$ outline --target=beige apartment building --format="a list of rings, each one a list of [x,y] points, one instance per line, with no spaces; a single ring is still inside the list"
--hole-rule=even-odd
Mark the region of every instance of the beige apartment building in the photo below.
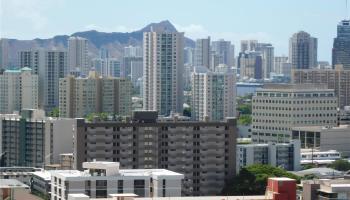
[[[157,119],[157,111],[140,111],[134,113],[132,120],[127,122],[99,122],[89,123],[78,118],[77,127],[74,133],[74,146],[75,168],[81,170],[83,162],[89,162],[94,160],[120,162],[121,168],[131,169],[142,168],[149,169],[154,168],[167,169],[175,172],[184,174],[183,191],[183,195],[212,195],[219,194],[224,186],[225,180],[233,177],[236,167],[235,163],[236,147],[236,121],[233,117],[226,120],[228,121],[213,122],[180,121],[178,117],[163,119]]]
[[[83,117],[91,113],[97,113],[102,112],[126,116],[131,115],[131,94],[132,86],[130,81],[123,78],[101,77],[95,72],[90,71],[88,78],[77,78],[70,76],[60,79],[59,88],[59,108],[61,117],[71,117],[69,118]]]
[[[336,97],[333,89],[327,89],[326,86],[307,84],[302,85],[282,84],[266,84],[263,89],[258,89],[253,96],[252,105],[252,140],[256,143],[279,142],[290,142],[292,130],[293,127],[314,126],[333,126],[337,125],[337,97]]]
[[[0,113],[7,114],[13,113],[15,111],[19,111],[23,108],[32,109],[38,109],[38,75],[32,74],[32,70],[29,68],[23,68],[19,70],[5,70],[3,74],[0,74]]]
[[[344,70],[342,65],[336,65],[334,69],[296,69],[292,71],[292,82],[296,84],[304,84],[308,83],[317,84],[326,84],[329,89],[334,89],[336,95],[338,99],[339,107],[343,109],[345,105],[346,106],[350,105],[350,70]]]

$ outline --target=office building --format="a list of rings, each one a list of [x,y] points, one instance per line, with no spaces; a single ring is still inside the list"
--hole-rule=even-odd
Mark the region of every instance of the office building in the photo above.
[[[295,69],[308,69],[312,68],[317,67],[317,51],[318,45],[317,38],[311,37],[310,34],[303,31],[301,31],[296,33],[290,38],[289,43],[289,60],[292,64],[292,68]]]
[[[240,52],[245,53],[243,52],[250,51],[255,51],[258,44],[258,41],[256,40],[241,40],[241,47]]]
[[[121,64],[119,60],[115,58],[107,58],[103,59],[99,58],[94,58],[96,59],[92,59],[92,66],[96,72],[98,72],[101,76],[106,77],[121,77]]]
[[[184,63],[183,61],[184,33],[174,32],[159,31],[157,32],[145,32],[143,36],[143,43],[144,52],[143,60],[144,65],[143,82],[143,90],[144,110],[157,110],[159,115],[170,115],[171,112],[176,113],[183,113],[183,77]]]
[[[75,165],[76,169],[82,169],[82,163],[88,161],[107,161],[120,162],[122,168],[158,168],[171,170],[185,175],[185,179],[183,185],[183,193],[187,195],[209,195],[219,194],[224,186],[225,180],[231,178],[235,174],[236,124],[235,119],[228,119],[224,122],[204,122],[184,121],[177,117],[161,118],[157,120],[157,111],[141,111],[134,113],[132,120],[125,122],[105,122],[87,123],[82,120],[78,120],[78,125],[74,134],[74,149]]]
[[[96,72],[90,71],[89,76],[85,78],[69,76],[65,78],[60,79],[59,89],[60,93],[59,98],[59,112],[61,117],[70,117],[68,118],[84,117],[89,114],[94,113],[102,113],[100,112],[125,116],[131,115],[131,92],[132,88],[131,83],[129,80],[123,78],[101,77]]]
[[[195,49],[190,47],[185,47],[184,50],[184,64],[193,65],[194,65]]]
[[[271,44],[267,43],[257,43],[256,50],[257,51],[261,53],[262,59],[262,68],[263,78],[267,79],[270,78],[270,73],[275,72],[274,69],[274,48]]]
[[[236,159],[236,173],[239,173],[240,169],[247,166],[255,164],[262,164],[269,165],[282,168],[288,171],[296,171],[300,170],[300,141],[295,140],[288,143],[274,143],[270,142],[266,144],[241,144],[237,145],[236,154],[237,152]]]
[[[197,39],[195,44],[194,57],[194,66],[204,66],[208,68],[210,67],[210,51],[211,53],[210,44],[210,37],[203,39]]]
[[[59,163],[59,155],[62,153],[67,153],[72,151],[73,145],[73,141],[72,143],[73,136],[72,132],[75,125],[75,119],[65,119],[45,118],[43,110],[22,110],[21,115],[17,114],[6,114],[0,115],[0,137],[1,135],[0,150],[5,154],[1,157],[4,159],[4,166],[17,166],[38,167],[42,167],[46,165]]]
[[[192,75],[192,102],[191,111],[192,119],[196,121],[221,121],[228,117],[236,117],[236,107],[235,80],[236,76],[233,70],[226,66],[219,66],[215,72],[210,71],[209,69],[203,66],[195,67],[193,74]]]
[[[254,51],[250,52],[240,53],[238,59],[238,67],[240,70],[240,79],[263,79],[263,63],[262,56],[260,52],[255,52]]]
[[[347,125],[341,125],[339,126],[333,126],[335,127],[330,126],[328,127],[324,126],[320,126],[294,127],[292,130],[292,135],[293,139],[297,139],[301,141],[301,148],[313,148],[318,149],[321,151],[336,150],[342,153],[342,155],[347,157],[350,156],[350,148],[348,142],[350,139],[350,127]]]
[[[87,75],[90,70],[89,64],[88,51],[89,51],[88,46],[88,40],[84,38],[80,37],[70,37],[68,40],[68,71],[79,71],[83,74]]]
[[[132,71],[134,67],[134,71],[135,73],[135,68],[141,68],[139,67],[143,65],[143,51],[141,46],[129,46],[124,48],[123,61],[121,73],[121,77],[132,79]],[[137,80],[134,75],[134,80]]]
[[[134,194],[140,197],[162,197],[181,196],[181,182],[184,176],[181,174],[171,171],[163,169],[119,169],[119,162],[84,162],[83,167],[86,171],[70,170],[53,171],[51,181],[51,200],[57,199],[66,200],[68,199],[68,194],[85,194],[93,198],[107,198],[109,194]]]
[[[9,48],[8,39],[6,39],[2,38],[1,40],[0,38],[0,72],[3,69],[5,69],[9,67],[9,51],[8,53]]]
[[[290,142],[293,127],[314,126],[333,126],[337,125],[337,97],[336,97],[333,89],[328,89],[323,85],[319,85],[305,84],[301,85],[283,84],[265,84],[263,88],[256,91],[252,99],[252,140],[256,143],[279,142]]]
[[[212,45],[211,50],[220,56],[220,59],[219,64],[225,64],[230,67],[234,66],[234,46],[230,44],[232,43],[230,41],[226,41],[222,39],[221,40],[215,41],[212,42]]]
[[[337,36],[338,37],[334,38],[332,53],[332,63],[333,67],[340,64],[343,65],[344,69],[350,69],[350,20],[343,20],[338,24],[337,29]]]
[[[38,100],[39,108],[45,110],[48,114],[54,108],[58,107],[58,92],[59,78],[64,78],[67,74],[67,52],[59,50],[31,50],[27,51],[20,51],[18,54],[18,65],[22,68],[27,67],[32,69],[32,73],[38,75],[39,81],[38,80],[39,86],[38,92],[39,98]]]
[[[274,57],[274,72],[278,74],[283,74],[283,63],[287,63],[288,61],[288,57],[286,56],[276,56],[278,57]]]
[[[143,55],[143,51],[141,46],[126,46],[128,47],[124,47],[124,52],[123,56],[126,57],[142,57]]]
[[[29,68],[23,68],[19,70],[5,70],[3,74],[0,74],[0,113],[6,114],[7,113],[9,114],[15,111],[19,111],[23,108],[32,109],[38,109],[38,75],[32,74],[32,70]]]
[[[350,105],[350,70],[345,70],[341,65],[337,65],[334,69],[319,69],[297,70],[293,70],[292,73],[292,79],[291,79],[294,84],[319,84],[317,85],[323,84],[327,85],[329,89],[334,89],[336,96],[338,99],[338,105],[342,110],[346,106]]]

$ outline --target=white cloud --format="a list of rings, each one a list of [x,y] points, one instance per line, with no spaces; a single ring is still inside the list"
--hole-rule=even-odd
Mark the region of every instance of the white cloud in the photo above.
[[[5,19],[15,18],[19,19],[23,23],[31,26],[35,31],[44,30],[48,23],[48,19],[43,13],[51,8],[57,6],[64,1],[62,0],[44,0],[46,1],[38,0],[1,0],[1,12],[0,18],[2,18],[2,25],[5,26],[8,20]]]
[[[271,40],[271,38],[268,33],[262,32],[231,32],[229,31],[225,32],[211,31],[207,29],[202,25],[198,24],[192,24],[185,26],[180,25],[178,24],[173,25],[179,30],[177,31],[185,32],[185,35],[190,38],[194,39],[203,38],[210,36],[211,36],[212,40],[222,39],[229,40],[233,42],[239,42],[240,40],[249,39],[256,39],[263,42],[267,42]]]

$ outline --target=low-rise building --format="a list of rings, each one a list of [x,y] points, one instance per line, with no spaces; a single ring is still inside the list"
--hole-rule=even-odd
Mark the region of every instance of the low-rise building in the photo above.
[[[33,172],[32,175],[30,182],[30,188],[32,193],[45,197],[49,199],[50,198],[51,188],[51,172],[53,171],[44,170],[46,171],[41,171]]]
[[[15,179],[27,185],[30,185],[30,180],[32,176],[32,172],[38,171],[42,169],[38,168],[30,167],[0,167],[0,179]]]
[[[341,153],[338,152],[334,150],[325,151],[321,151],[313,149],[303,149],[301,152],[301,159],[300,163],[303,165],[309,164],[313,164],[321,166],[322,165],[327,165],[332,163],[337,160],[341,159]]]
[[[317,199],[322,200],[345,200],[350,199],[350,180],[346,179],[318,179],[320,180],[315,180],[305,181],[301,184],[303,185],[302,198],[304,200],[313,200]]]
[[[339,126],[320,126],[294,127],[292,130],[292,138],[297,139],[301,141],[301,148],[315,148],[321,150],[319,151],[324,151],[335,150],[339,152],[344,156],[350,157],[350,125],[341,125]]]
[[[281,167],[289,171],[296,171],[300,169],[300,142],[296,140],[289,143],[272,143],[272,142],[265,144],[241,144],[237,145],[236,156],[236,172],[238,173],[241,168],[251,165],[256,164],[266,164],[278,167]]]
[[[68,200],[68,194],[77,194],[82,193],[93,198],[107,198],[109,194],[116,194],[133,193],[140,197],[164,197],[181,196],[181,182],[184,177],[182,174],[163,169],[119,169],[119,162],[84,162],[83,167],[86,171],[70,170],[60,170],[51,172],[51,200],[59,199],[64,200]]]

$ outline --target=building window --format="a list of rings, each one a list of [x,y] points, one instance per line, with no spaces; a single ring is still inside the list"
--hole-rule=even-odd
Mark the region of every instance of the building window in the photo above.
[[[134,193],[139,196],[142,197],[146,196],[145,195],[145,180],[134,180]]]
[[[123,180],[118,180],[118,193],[123,193]]]

